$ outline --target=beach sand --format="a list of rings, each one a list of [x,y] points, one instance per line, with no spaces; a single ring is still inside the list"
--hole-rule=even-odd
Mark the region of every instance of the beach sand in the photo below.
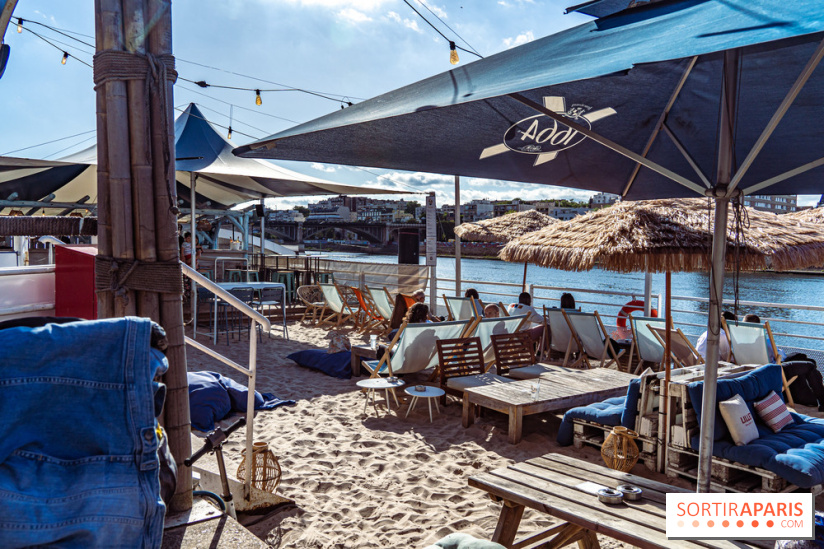
[[[461,426],[461,403],[454,401],[443,407],[431,425],[424,401],[419,403],[408,418],[404,418],[408,404],[401,400],[400,414],[395,406],[389,415],[379,396],[378,413],[370,406],[364,416],[364,396],[355,384],[358,379],[340,380],[296,365],[285,357],[295,351],[310,348],[327,349],[329,331],[292,322],[289,327],[290,342],[276,335],[259,344],[257,390],[296,401],[296,405],[257,413],[255,441],[266,441],[278,456],[283,473],[278,493],[296,502],[267,518],[249,517],[243,522],[272,547],[309,549],[390,547],[422,548],[452,532],[464,532],[479,538],[491,539],[501,507],[482,491],[467,485],[468,476],[556,451],[595,463],[603,463],[595,448],[559,447],[554,440],[560,420],[549,413],[524,417],[523,439],[517,446],[507,443],[507,416],[487,411],[467,430]],[[246,385],[244,377],[200,352],[187,348],[189,370],[215,370]],[[517,538],[545,529],[557,521],[550,516],[526,509]],[[217,350],[241,364],[247,364],[249,344],[245,339],[216,345]],[[224,447],[230,473],[235,474],[245,439],[238,433]],[[649,472],[640,462],[632,473],[687,487],[687,483]],[[613,548],[629,546],[599,535],[602,548]],[[354,344],[367,343],[366,339],[347,330]],[[193,436],[193,448],[199,448],[202,441]],[[404,381],[414,384],[417,378],[408,375]]]

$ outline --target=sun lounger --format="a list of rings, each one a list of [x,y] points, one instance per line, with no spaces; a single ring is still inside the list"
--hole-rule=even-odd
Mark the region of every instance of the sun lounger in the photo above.
[[[343,297],[338,287],[334,284],[318,284],[324,296],[325,304],[321,312],[318,325],[333,324],[338,327],[355,316],[355,312]],[[332,312],[328,316],[324,317],[327,312]]]
[[[509,334],[517,332],[526,324],[528,315],[517,315],[517,316],[490,318],[481,318],[475,321],[465,335],[468,337],[479,337],[484,355],[484,359],[487,371],[495,362],[495,358],[494,351],[492,347],[492,335],[499,334]]]
[[[443,296],[449,316],[449,320],[461,320],[476,319],[482,317],[483,306],[478,300],[471,298],[452,297],[444,295]]]
[[[418,372],[438,365],[438,357],[436,349],[436,342],[441,339],[452,339],[461,337],[468,327],[469,321],[459,321],[432,323],[408,324],[404,323],[398,331],[382,357],[378,360],[364,361],[362,365],[370,371],[371,377],[379,377],[382,373],[388,376]]]
[[[393,310],[393,303],[390,295],[386,288],[377,288],[366,286],[366,293],[369,293],[375,304],[375,307],[382,317],[388,321],[392,318]]]
[[[543,311],[545,319],[549,328],[550,336],[550,343],[549,345],[550,353],[554,352],[564,356],[562,365],[566,367],[572,354],[578,354],[580,349],[575,338],[573,338],[567,321],[563,314],[563,309],[555,308],[548,308],[544,306]],[[577,365],[580,360],[579,358],[573,365]]]
[[[377,329],[384,333],[388,333],[388,320],[383,317],[378,310],[370,293],[351,286],[352,292],[358,301],[359,307],[357,313],[359,317],[357,322],[360,326],[360,332],[364,332]]]
[[[734,322],[729,323],[722,319],[722,325],[727,334],[730,346],[732,362],[740,365],[745,364],[763,365],[772,363],[781,364],[780,356],[776,346],[768,320],[762,324],[758,323]],[[782,367],[782,377],[787,401],[790,406],[795,405],[789,390],[789,386],[794,380],[787,381]],[[769,351],[771,349],[774,361],[770,359]]]
[[[651,366],[655,370],[659,370],[660,366],[664,359],[664,348],[650,331],[649,326],[654,326],[663,329],[666,327],[666,319],[655,317],[634,316],[630,313],[628,316],[632,335],[632,344],[630,350],[628,370],[632,370],[632,364],[633,358],[637,355],[638,365],[634,373],[638,373],[646,366]]]
[[[597,311],[593,313],[586,313],[574,311],[561,310],[566,319],[573,337],[582,351],[579,359],[589,368],[594,367],[589,359],[597,359],[599,368],[614,364],[618,368],[618,361],[625,352],[616,353],[607,334],[604,326]]]
[[[704,360],[680,329],[676,329],[670,331],[670,351],[671,359],[676,368],[685,368],[691,366],[703,364]],[[647,324],[647,327],[662,347],[665,348],[666,328]]]

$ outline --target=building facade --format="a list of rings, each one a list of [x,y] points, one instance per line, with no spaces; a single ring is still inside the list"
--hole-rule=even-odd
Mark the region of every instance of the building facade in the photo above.
[[[797,195],[781,195],[777,196],[765,195],[748,195],[744,197],[744,205],[757,210],[770,212],[780,214],[796,211],[797,207]]]

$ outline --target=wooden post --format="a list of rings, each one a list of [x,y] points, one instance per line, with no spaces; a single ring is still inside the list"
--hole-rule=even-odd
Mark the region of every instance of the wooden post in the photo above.
[[[163,71],[157,71],[148,95],[145,88],[148,75],[132,74],[111,79],[105,63],[95,71],[95,78],[103,83],[97,87],[99,255],[116,259],[137,259],[144,262],[177,262],[179,258],[176,212],[173,118],[173,81],[160,79]],[[191,508],[191,471],[182,463],[191,453],[188,390],[183,332],[182,300],[180,293],[128,292],[126,300],[114,296],[109,292],[100,292],[98,312],[101,318],[135,314],[152,318],[166,330],[169,343],[167,352],[170,368],[164,379],[167,386],[167,398],[162,421],[168,434],[170,449],[178,465],[178,485],[170,507],[173,512]],[[150,57],[161,64],[160,56],[171,56],[171,12],[168,0],[95,0],[97,53],[111,51],[135,53],[135,64]]]

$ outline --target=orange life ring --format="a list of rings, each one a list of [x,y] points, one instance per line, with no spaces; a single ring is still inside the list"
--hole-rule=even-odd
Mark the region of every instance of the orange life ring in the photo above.
[[[617,327],[625,328],[627,324],[627,319],[630,313],[637,311],[644,311],[644,300],[631,300],[624,305],[618,314],[616,323]],[[651,312],[651,317],[658,317],[658,313],[656,309],[652,307]]]

